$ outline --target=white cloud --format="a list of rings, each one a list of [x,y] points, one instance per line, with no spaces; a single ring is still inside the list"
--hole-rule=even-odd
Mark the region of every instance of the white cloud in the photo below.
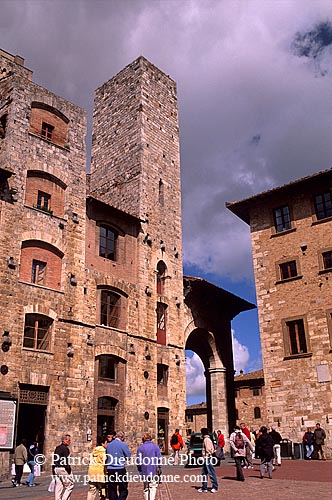
[[[192,357],[186,356],[186,380],[187,396],[201,396],[204,401],[206,397],[205,392],[206,386],[206,382],[204,372],[204,367],[202,362],[199,356],[194,352]]]
[[[240,343],[236,338],[233,331],[232,332],[233,353],[234,367],[237,373],[235,374],[239,374],[240,370],[246,371],[245,370],[247,366],[248,366],[250,357],[248,347]]]

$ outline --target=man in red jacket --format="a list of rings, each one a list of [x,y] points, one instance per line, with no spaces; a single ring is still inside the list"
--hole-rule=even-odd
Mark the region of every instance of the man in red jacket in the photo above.
[[[182,437],[179,432],[179,429],[176,429],[170,440],[170,444],[173,451],[174,463],[177,467],[179,460],[179,451],[184,447],[184,443]]]

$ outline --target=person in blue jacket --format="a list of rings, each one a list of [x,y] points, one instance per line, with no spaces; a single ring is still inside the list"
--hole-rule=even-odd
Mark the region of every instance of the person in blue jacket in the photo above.
[[[126,443],[124,442],[125,438],[125,434],[121,431],[116,433],[115,437],[112,441],[108,443],[106,450],[106,463],[108,482],[108,496],[109,500],[125,500],[128,495],[128,481],[126,469],[125,467],[127,459],[131,458],[131,453]],[[119,495],[117,494],[119,489]]]
[[[157,489],[159,482],[159,477],[161,473],[161,460],[162,460],[160,448],[152,442],[151,434],[145,432],[142,437],[143,444],[137,449],[137,467],[143,480],[144,490],[144,500],[155,500]]]

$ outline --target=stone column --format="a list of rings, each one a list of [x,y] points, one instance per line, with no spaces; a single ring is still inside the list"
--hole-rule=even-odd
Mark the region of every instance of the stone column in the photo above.
[[[210,401],[207,406],[210,407],[211,415],[210,420],[211,430],[221,429],[223,433],[228,433],[228,421],[227,398],[226,375],[226,369],[222,367],[223,368],[209,368],[206,373],[207,381],[210,380]]]

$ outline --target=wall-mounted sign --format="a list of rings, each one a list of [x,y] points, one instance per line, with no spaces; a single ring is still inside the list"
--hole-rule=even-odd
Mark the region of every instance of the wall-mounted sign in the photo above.
[[[16,427],[17,405],[17,400],[5,399],[0,399],[0,450],[10,450],[14,448],[15,432]]]

